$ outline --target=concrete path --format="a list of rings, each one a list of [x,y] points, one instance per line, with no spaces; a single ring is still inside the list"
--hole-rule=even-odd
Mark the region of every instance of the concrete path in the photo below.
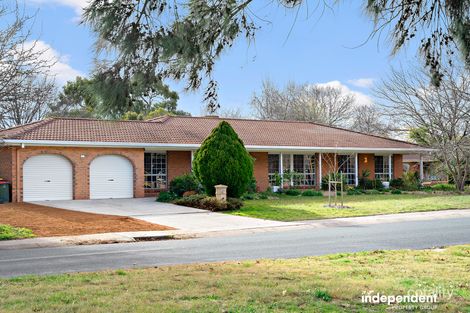
[[[281,222],[245,217],[235,216],[171,204],[156,202],[154,198],[141,198],[137,199],[125,199],[91,200],[55,201],[34,202],[35,204],[77,211],[102,214],[107,214],[131,217],[149,222],[172,227],[187,232],[202,232],[221,231],[284,226],[297,225],[298,223]]]

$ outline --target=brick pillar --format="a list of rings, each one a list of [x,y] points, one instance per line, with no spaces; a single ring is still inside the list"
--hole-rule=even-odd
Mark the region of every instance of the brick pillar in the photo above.
[[[269,186],[268,167],[268,153],[266,152],[251,152],[250,155],[255,159],[254,164],[254,177],[256,180],[257,186],[257,190],[260,191],[265,191],[267,190]]]
[[[398,179],[396,178],[401,178],[403,175],[403,155],[401,154],[394,154],[393,157],[393,178]]]

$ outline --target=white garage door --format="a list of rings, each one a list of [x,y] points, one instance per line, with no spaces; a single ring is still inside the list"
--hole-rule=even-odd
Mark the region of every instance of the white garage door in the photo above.
[[[91,162],[90,167],[90,199],[133,198],[133,167],[130,161],[123,157],[115,155],[107,155],[98,157]]]
[[[72,164],[64,157],[57,155],[49,155],[45,154],[32,157],[26,160],[23,166],[23,201],[63,200],[73,200],[73,173]]]

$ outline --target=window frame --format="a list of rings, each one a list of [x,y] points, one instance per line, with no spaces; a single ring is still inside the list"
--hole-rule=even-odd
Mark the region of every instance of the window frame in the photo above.
[[[346,181],[347,185],[355,185],[356,181],[356,164],[355,160],[356,156],[352,154],[337,154],[337,163],[338,173],[342,173],[346,178]],[[346,162],[341,161],[342,157],[347,157]],[[342,168],[345,167],[344,169]]]
[[[375,173],[374,178],[377,180],[386,181],[390,181],[390,171],[392,174],[392,179],[393,177],[393,167],[394,159],[392,154],[390,159],[388,155],[374,155],[374,169]],[[378,167],[377,165],[377,161],[378,157],[382,159],[382,166]]]
[[[144,152],[144,190],[166,190],[168,187],[168,157],[166,152],[148,151],[150,152]],[[147,155],[150,155],[150,164],[147,160]],[[147,180],[151,177],[155,177],[155,180]],[[163,162],[161,161],[164,160],[164,165],[162,166]],[[149,170],[148,165],[151,165]],[[160,170],[165,172],[158,172]],[[153,173],[154,169],[156,173]]]

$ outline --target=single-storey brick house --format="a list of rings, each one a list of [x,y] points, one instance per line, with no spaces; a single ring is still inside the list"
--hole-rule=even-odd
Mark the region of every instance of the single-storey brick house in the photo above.
[[[167,188],[169,182],[176,176],[190,172],[193,153],[223,118],[211,117],[165,116],[146,121],[110,121],[69,118],[51,118],[26,125],[0,131],[0,177],[12,183],[12,201],[22,201],[143,197]],[[330,171],[331,164],[324,161],[333,154],[335,160],[342,161],[341,170],[346,176],[349,184],[357,184],[359,176],[363,169],[368,169],[373,177],[386,180],[401,177],[403,170],[403,154],[425,152],[424,148],[413,144],[308,122],[237,119],[223,119],[228,121],[238,134],[254,159],[254,173],[258,190],[267,190],[277,173],[283,173],[287,170],[299,173],[301,178],[289,184],[301,187],[318,188],[322,176]]]

